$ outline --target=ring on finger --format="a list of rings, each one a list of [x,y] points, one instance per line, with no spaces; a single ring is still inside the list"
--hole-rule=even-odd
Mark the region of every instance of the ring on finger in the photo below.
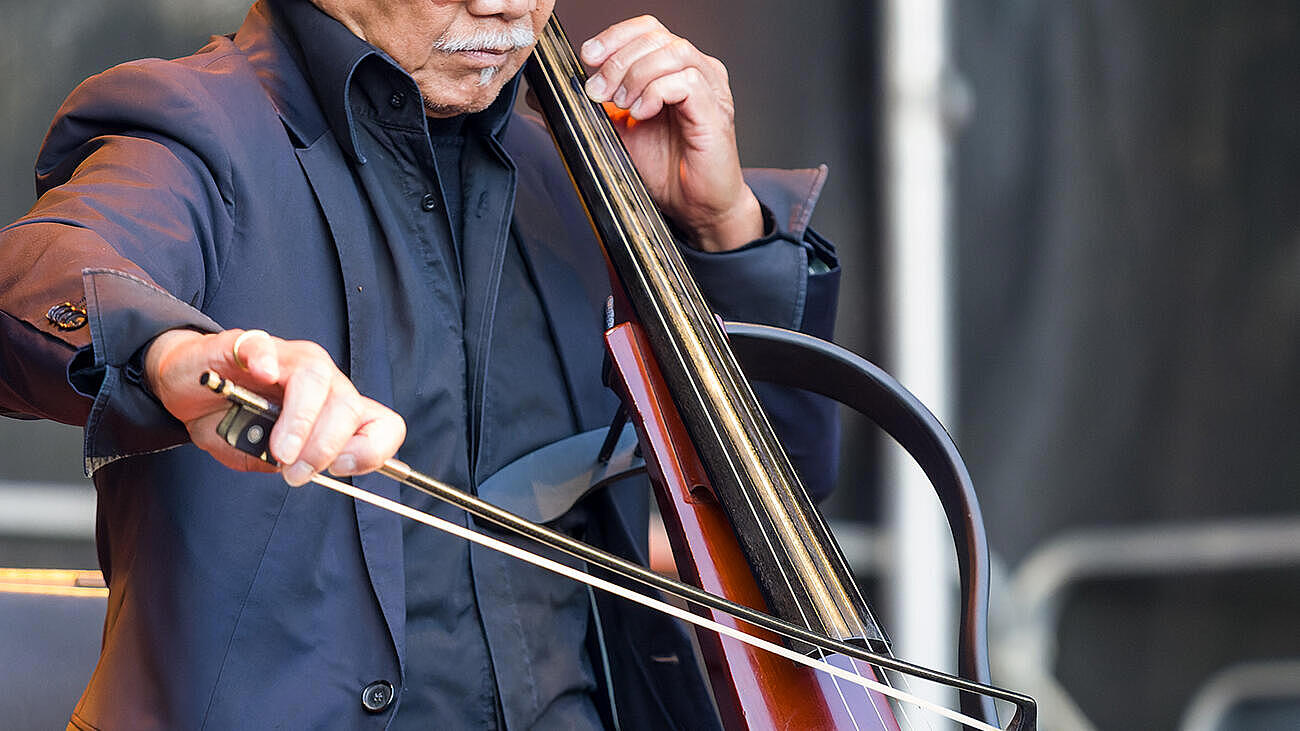
[[[233,359],[238,366],[245,371],[249,369],[247,362],[242,358],[239,351],[240,347],[247,338],[256,335],[260,335],[269,337],[269,334],[263,330],[257,329],[247,330],[240,334],[233,343],[232,350]]]

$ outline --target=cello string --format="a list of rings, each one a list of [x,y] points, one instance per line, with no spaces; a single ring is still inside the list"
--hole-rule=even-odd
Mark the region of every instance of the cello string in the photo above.
[[[636,268],[643,281],[653,272],[676,280],[674,304],[695,316],[694,323],[704,323],[703,333],[693,333],[713,348],[713,352],[704,351],[712,371],[737,389],[735,368],[718,368],[719,352],[726,353],[725,338],[718,328],[708,328],[713,317],[693,281],[683,270],[685,265],[677,254],[673,238],[661,218],[644,213],[657,210],[624,150],[602,106],[588,100],[580,84],[584,74],[557,25],[552,23],[540,39],[537,56],[545,82],[557,103],[562,122],[572,128],[582,127],[590,133],[581,137],[595,140],[600,144],[584,146],[583,162],[591,171],[600,167],[614,168],[613,180],[622,184],[608,188],[601,186],[595,191],[608,210],[624,221],[626,230],[633,238],[629,245],[641,244],[641,250],[648,253],[650,261],[641,260]],[[862,637],[868,636],[857,613],[852,613],[853,630]],[[657,297],[653,304],[660,322],[668,322]],[[699,402],[705,402],[696,378],[689,378]],[[852,590],[868,617],[870,612],[855,585]],[[727,452],[729,466],[733,474],[740,475],[740,470]],[[776,555],[771,536],[764,534],[769,553]],[[675,355],[680,363],[694,362],[678,351]],[[756,516],[760,513],[747,495],[750,512]],[[791,579],[783,569],[780,578],[791,588]],[[799,605],[804,624],[810,626],[805,608]],[[656,259],[660,262],[657,268],[645,269]],[[622,199],[622,205],[615,205],[610,196]],[[718,424],[709,423],[716,436]],[[672,350],[679,350],[674,340]],[[751,413],[749,421],[756,421]]]
[[[706,363],[675,353],[680,362],[695,365],[686,372],[699,402],[712,404],[715,410],[724,407],[735,414],[734,423],[748,434],[774,433],[733,358],[729,358],[725,334],[715,324],[715,318],[691,277],[669,234],[649,236],[649,232],[664,233],[663,221],[646,213],[636,221],[646,238],[642,246],[657,265],[653,270],[673,281],[657,300],[671,297],[679,310],[689,314],[684,319],[696,325],[687,335],[699,342]],[[621,191],[633,195],[635,205],[627,206],[632,212],[656,211],[644,185],[635,184],[640,181],[625,154],[620,156],[612,125],[599,123],[606,119],[600,107],[589,103],[585,108],[610,160],[628,183]],[[852,613],[840,615],[860,637],[871,636],[856,610],[861,609],[872,622],[876,620],[860,591],[851,581],[847,587],[835,581],[857,605]],[[706,399],[696,376],[699,368],[707,368],[714,379],[725,384],[725,392],[739,395],[738,401]],[[749,442],[755,454],[764,464],[785,466],[784,473],[795,476],[794,470],[782,453],[767,446],[767,440],[750,438]],[[798,535],[818,522],[825,531],[824,523],[805,514],[795,501],[773,485],[773,491],[784,510],[805,526]],[[815,551],[802,539],[797,547],[781,541],[787,552],[802,546],[805,552],[816,554],[824,566],[837,565],[846,576],[852,573],[838,551]],[[766,514],[750,501],[749,510],[759,525],[764,524],[760,517]],[[727,451],[729,467],[734,475],[740,476],[740,469]],[[718,439],[722,439],[718,424],[709,424]],[[769,551],[776,555],[768,539]]]
[[[579,101],[568,87],[561,84],[575,112],[599,141],[598,149],[604,152],[605,160],[625,183],[617,191],[633,199],[611,208],[625,212],[624,221],[630,229],[632,250],[642,253],[635,260],[638,275],[647,282],[654,273],[673,281],[674,286],[661,285],[656,288],[662,296],[651,300],[657,318],[666,328],[675,319],[711,323],[713,314],[703,312],[703,299],[689,277],[682,276],[680,256],[673,257],[675,244],[663,221],[645,214],[656,209],[627,155],[622,153],[621,142],[602,107],[583,98]],[[724,374],[716,363],[717,344],[706,327],[704,332],[690,332],[699,340],[707,362],[699,365],[707,367],[720,382]],[[693,369],[687,368],[688,382],[698,403],[711,403]],[[667,341],[679,363],[695,363],[696,359],[679,350],[680,337]],[[778,555],[772,538],[761,520],[756,520],[769,553]],[[724,452],[731,472],[741,482],[742,470],[728,450]],[[717,443],[727,442],[715,420],[711,418],[706,421]],[[780,562],[775,562],[791,595],[798,596],[791,579]],[[673,318],[662,310],[670,305],[690,315],[684,318]],[[805,625],[812,626],[806,609],[798,604],[800,616]],[[747,492],[745,496],[751,514],[758,516],[759,512]],[[713,353],[702,347],[706,342],[713,347]]]
[[[676,305],[674,309],[688,314],[686,321],[711,323],[713,318],[689,276],[683,274],[681,256],[675,256],[675,244],[662,219],[644,212],[656,210],[645,188],[622,147],[620,141],[601,106],[591,102],[580,91],[581,87],[551,80],[550,88],[567,103],[560,106],[570,126],[582,126],[600,143],[587,150],[592,157],[588,167],[610,167],[614,169],[613,178],[624,183],[611,190],[600,189],[599,194],[610,211],[619,212],[631,238],[627,243],[642,255],[635,260],[638,276],[645,282],[653,276],[675,280],[675,287],[659,283],[660,294],[672,296],[670,302],[662,302],[666,297],[655,298],[652,302],[658,321],[667,327],[671,321],[682,319],[669,317],[663,310],[665,306]],[[726,349],[717,341],[723,336],[706,326],[704,332],[692,331],[699,343],[709,369],[716,379],[730,381],[733,390],[737,388],[733,374],[719,367],[717,353]],[[581,70],[561,38],[550,38],[549,27],[545,45],[553,45],[557,61],[568,65],[575,76],[581,76]],[[698,363],[697,359],[680,351],[677,338],[668,340],[676,359],[681,364]],[[698,403],[709,403],[697,378],[688,378]],[[739,476],[743,472],[727,452],[727,460],[733,474]],[[715,423],[709,423],[720,443],[725,443]],[[771,554],[776,555],[770,536],[763,536]],[[610,196],[620,197],[624,199],[620,205],[615,205]],[[859,621],[854,630],[866,636]],[[782,575],[783,580],[792,588],[789,576]],[[807,615],[801,606],[804,623],[809,624]],[[603,161],[593,159],[598,153],[603,153]],[[751,501],[750,512],[759,515]],[[712,353],[702,346],[712,346]],[[693,375],[693,369],[687,368],[687,373]]]
[[[678,337],[667,341],[683,369],[697,402],[706,407],[707,423],[717,444],[730,444],[735,437],[724,434],[719,417],[732,424],[734,432],[746,438],[743,446],[765,465],[784,464],[783,474],[795,475],[792,465],[762,439],[764,425],[769,433],[772,429],[757,406],[747,382],[740,375],[734,358],[729,358],[725,338],[676,250],[676,245],[660,219],[649,212],[656,209],[626,155],[622,155],[613,129],[599,106],[588,103],[585,108],[610,163],[627,183],[620,191],[636,199],[623,206],[641,236],[631,243],[642,256],[637,262],[641,278],[655,277],[659,285],[653,303],[657,310],[668,306],[680,315],[670,318],[659,314],[660,323],[678,331]],[[828,563],[825,554],[810,547],[805,540],[775,538],[767,532],[766,512],[755,505],[753,496],[746,494],[747,507],[761,531],[769,553],[774,556],[796,552],[818,557]],[[775,482],[768,486],[771,498],[797,524],[807,525],[807,516],[793,507]],[[733,450],[722,451],[730,471],[738,484],[745,484],[749,471],[732,456]],[[862,637],[870,636],[857,613],[836,612],[839,618],[847,621],[848,629]],[[781,578],[792,596],[799,596],[789,576],[783,568]],[[694,344],[699,355],[681,353],[677,343]],[[720,392],[740,394],[737,401],[716,395]],[[811,627],[806,610],[800,606],[803,622]],[[681,323],[683,328],[673,328],[669,323]],[[711,387],[702,381],[717,382]]]
[[[980,731],[1005,731],[997,727],[933,703],[925,699],[794,651],[724,624],[719,623],[649,596],[631,590],[546,557],[530,552],[491,536],[467,528],[319,473],[312,476],[312,482],[354,499],[448,533],[538,567],[602,590],[625,599],[774,654],[796,663],[827,673],[834,677],[916,706]]]

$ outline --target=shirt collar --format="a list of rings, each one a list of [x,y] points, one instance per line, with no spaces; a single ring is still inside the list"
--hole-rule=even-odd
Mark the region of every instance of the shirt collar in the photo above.
[[[325,115],[341,147],[356,162],[364,164],[365,160],[359,150],[357,132],[350,96],[355,72],[359,65],[371,56],[377,57],[415,84],[408,74],[384,52],[355,35],[342,24],[319,9],[309,0],[276,0],[274,4],[278,7],[288,29],[299,45],[306,74]],[[518,74],[507,83],[498,97],[485,111],[468,116],[464,129],[485,133],[499,140],[511,115],[522,75]]]

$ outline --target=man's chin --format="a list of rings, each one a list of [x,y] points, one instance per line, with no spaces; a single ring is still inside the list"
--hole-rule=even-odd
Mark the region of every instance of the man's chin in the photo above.
[[[428,116],[441,118],[467,114],[472,114],[483,111],[494,101],[495,97],[484,102],[456,103],[441,103],[437,101],[426,99],[424,105],[425,111]]]
[[[510,76],[502,66],[484,68],[476,71],[473,78],[468,80],[468,88],[464,88],[464,93],[451,95],[422,93],[426,113],[435,117],[444,117],[481,112],[487,108],[497,99]]]

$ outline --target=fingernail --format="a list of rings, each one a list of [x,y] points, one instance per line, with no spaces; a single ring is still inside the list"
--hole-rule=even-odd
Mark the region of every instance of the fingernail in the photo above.
[[[600,57],[604,50],[603,45],[599,40],[594,39],[590,39],[582,45],[581,50],[584,59],[591,62]]]
[[[625,108],[625,105],[627,97],[627,92],[624,86],[619,88],[614,95],[613,100],[615,104],[621,108]]]
[[[338,476],[348,476],[356,473],[357,461],[355,455],[344,453],[339,455],[330,467],[330,472]]]
[[[642,107],[643,106],[642,99],[638,99],[631,107],[629,110],[630,115],[635,118],[640,119],[639,114]]]
[[[273,451],[278,459],[282,462],[292,462],[296,460],[303,444],[302,438],[292,434],[283,437],[279,440],[278,445]]]
[[[283,479],[289,484],[293,486],[300,486],[309,481],[315,470],[310,464],[304,461],[299,461],[284,470],[283,475]]]
[[[589,78],[586,84],[586,90],[589,97],[596,101],[604,101],[605,99],[603,95],[606,89],[607,84],[605,80],[601,75],[597,74]]]

